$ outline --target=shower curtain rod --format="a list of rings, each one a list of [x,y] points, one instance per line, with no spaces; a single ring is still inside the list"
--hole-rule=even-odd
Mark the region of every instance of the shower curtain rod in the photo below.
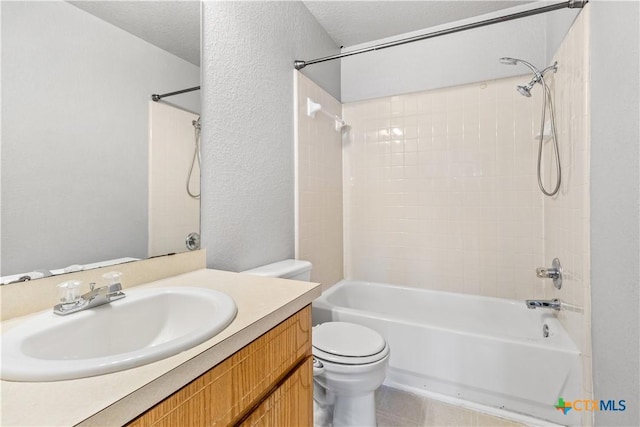
[[[186,89],[168,93],[162,94],[152,94],[151,96],[152,100],[156,102],[160,101],[162,98],[176,95],[193,91],[198,90],[200,90],[200,86],[190,88]]]
[[[364,53],[396,46],[463,31],[535,15],[566,8],[582,8],[589,0],[569,0],[564,2],[515,13],[455,27],[402,39],[352,51],[306,61],[300,60],[295,60],[294,65],[295,69],[300,70],[309,65],[333,60]]]

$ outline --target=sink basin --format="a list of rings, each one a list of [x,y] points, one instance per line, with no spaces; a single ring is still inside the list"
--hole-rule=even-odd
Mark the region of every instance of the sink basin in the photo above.
[[[218,291],[193,287],[168,287],[125,290],[126,298],[101,306],[65,316],[59,316],[50,311],[35,315],[15,326],[2,335],[2,357],[0,379],[14,381],[51,381],[81,378],[119,371],[143,365],[171,356],[195,346],[213,337],[231,323],[237,312],[236,304],[230,296]]]

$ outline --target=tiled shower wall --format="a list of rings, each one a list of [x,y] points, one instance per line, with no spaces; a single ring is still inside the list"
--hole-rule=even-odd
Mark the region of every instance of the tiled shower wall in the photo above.
[[[305,76],[296,71],[294,84],[297,89],[296,126],[296,233],[295,252],[296,258],[311,261],[313,265],[311,276],[311,281],[323,283],[323,290],[343,279],[343,204],[342,181],[342,134],[335,129],[334,120],[318,112],[313,119],[307,115],[307,97],[335,115],[341,116],[341,103]]]
[[[543,265],[543,197],[536,186],[536,135],[539,122],[540,91],[534,91],[533,98],[526,98],[516,93],[515,86],[530,80],[525,76],[348,104],[344,105],[344,117],[351,126],[350,139],[345,146],[345,182],[346,277],[416,287],[518,299],[543,297],[543,283],[535,277],[535,268]]]
[[[589,209],[590,108],[589,93],[589,20],[590,8],[588,4],[577,19],[555,55],[559,68],[550,85],[555,101],[559,147],[562,168],[562,182],[559,194],[552,198],[544,198],[544,242],[545,264],[550,265],[552,258],[559,257],[565,274],[562,289],[557,291],[549,282],[545,286],[545,298],[558,298],[570,305],[558,313],[559,318],[581,351],[583,366],[583,399],[590,399],[592,395],[591,368],[591,313]],[[546,143],[544,155],[548,160],[553,158],[551,143]],[[583,425],[590,425],[593,412],[584,412]],[[555,174],[551,177],[552,168],[548,168],[545,182],[554,182]],[[546,165],[553,164],[547,160]]]
[[[529,80],[528,76],[386,98],[344,105],[344,115],[352,127],[349,141],[345,148],[345,277],[402,285],[516,299],[559,298],[565,305],[557,315],[582,353],[583,399],[592,398],[589,215],[589,147],[590,143],[589,58],[589,8],[588,4],[577,19],[556,54],[559,70],[547,77],[553,96],[562,170],[562,183],[559,195],[545,198],[537,188],[536,170],[542,87],[535,86],[532,98],[522,97],[513,89]],[[554,257],[560,258],[564,271],[563,288],[557,291],[550,281],[535,278],[536,266],[550,266]],[[547,189],[554,188],[555,179],[553,147],[549,138],[545,138],[543,156],[543,180]],[[584,412],[583,425],[592,425],[592,413]]]

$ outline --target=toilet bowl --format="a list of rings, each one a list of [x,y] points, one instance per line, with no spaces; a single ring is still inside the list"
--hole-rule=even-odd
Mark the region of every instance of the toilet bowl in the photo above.
[[[375,407],[375,390],[384,382],[389,356],[389,346],[377,332],[360,325],[344,322],[329,322],[314,326],[312,337],[313,344],[312,351],[314,359],[314,398],[322,408],[333,405],[332,423],[333,427],[350,426],[376,426]]]
[[[351,426],[372,427],[376,426],[375,406],[375,390],[384,382],[389,356],[389,346],[380,334],[364,326],[345,322],[326,322],[312,328],[312,352],[314,360],[313,374],[314,378],[314,423],[316,427],[329,426],[338,427]],[[287,260],[244,271],[242,273],[271,277],[287,278],[305,281],[310,281],[311,262],[299,260]]]

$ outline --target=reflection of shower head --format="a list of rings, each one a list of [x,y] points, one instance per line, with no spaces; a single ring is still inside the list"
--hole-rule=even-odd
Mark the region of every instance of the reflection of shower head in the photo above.
[[[546,68],[541,72],[534,66],[530,63],[526,61],[519,59],[507,57],[503,57],[499,60],[501,64],[510,65],[516,65],[520,63],[526,66],[533,72],[534,76],[532,80],[526,85],[521,85],[517,86],[517,91],[524,96],[531,97],[531,90],[535,84],[540,82],[542,80],[545,73],[550,70],[557,71],[557,62]]]

